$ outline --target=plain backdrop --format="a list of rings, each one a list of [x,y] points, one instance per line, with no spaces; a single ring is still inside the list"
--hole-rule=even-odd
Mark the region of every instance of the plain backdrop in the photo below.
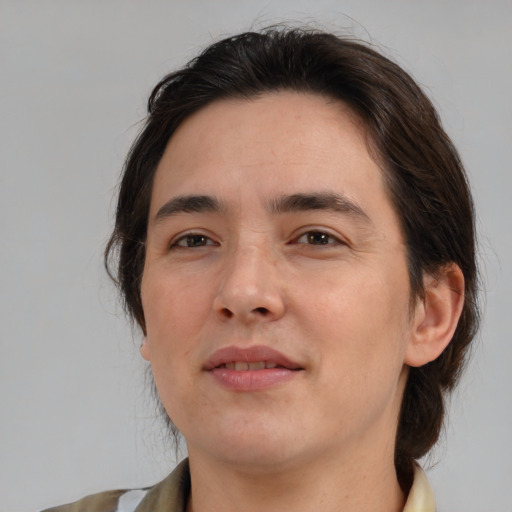
[[[176,461],[147,388],[145,366],[138,356],[140,334],[132,333],[102,267],[102,250],[112,224],[113,195],[124,157],[144,115],[146,97],[161,76],[192,58],[200,48],[221,36],[282,21],[315,23],[331,30],[345,30],[374,43],[414,75],[433,100],[468,169],[477,203],[483,277],[486,293],[484,322],[467,372],[452,400],[446,432],[436,451],[424,463],[437,496],[439,512],[512,512],[512,347],[509,324],[511,320],[512,216],[512,1],[285,0],[273,1],[216,0],[138,1],[0,0],[0,512],[26,512],[73,500],[97,490],[153,484],[170,471]]]

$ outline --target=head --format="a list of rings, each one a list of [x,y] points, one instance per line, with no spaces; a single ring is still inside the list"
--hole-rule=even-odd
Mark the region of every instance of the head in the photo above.
[[[154,89],[149,99],[147,122],[127,157],[120,188],[115,227],[106,251],[107,264],[112,257],[117,269],[111,273],[119,285],[127,311],[146,335],[146,322],[141,295],[141,286],[145,263],[147,230],[155,172],[174,133],[192,115],[221,100],[249,100],[280,92],[308,93],[341,102],[362,128],[369,154],[382,171],[386,191],[397,217],[406,248],[411,310],[426,295],[425,284],[428,279],[435,279],[453,264],[460,269],[464,278],[464,302],[458,323],[450,343],[435,360],[409,369],[398,420],[395,449],[395,464],[400,483],[405,490],[410,483],[412,462],[426,454],[439,438],[445,411],[444,397],[454,386],[463,368],[468,347],[476,332],[478,316],[476,302],[477,280],[473,206],[465,173],[457,152],[442,128],[437,114],[430,101],[406,72],[366,44],[316,31],[270,29],[261,33],[246,33],[213,44],[183,69],[166,76]]]

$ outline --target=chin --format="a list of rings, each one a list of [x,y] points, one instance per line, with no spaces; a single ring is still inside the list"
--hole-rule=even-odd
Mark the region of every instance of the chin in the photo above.
[[[231,467],[237,467],[240,471],[249,472],[255,474],[263,472],[268,474],[270,467],[274,472],[281,467],[285,469],[301,458],[301,453],[309,451],[306,445],[307,437],[301,438],[294,432],[289,429],[259,419],[257,422],[248,422],[247,420],[239,422],[221,422],[215,432],[209,430],[207,439],[201,445],[200,449],[208,451],[212,457]],[[200,446],[193,438],[189,438],[187,442],[189,449],[189,453],[193,455],[195,448]]]
[[[253,475],[253,476],[262,475],[268,476],[269,473],[287,473],[293,468],[300,466],[300,462],[303,458],[299,455],[300,450],[285,450],[281,449],[277,450],[272,446],[253,445],[245,446],[241,448],[231,449],[228,453],[224,452],[218,455],[220,461],[229,467],[236,468],[240,472]]]

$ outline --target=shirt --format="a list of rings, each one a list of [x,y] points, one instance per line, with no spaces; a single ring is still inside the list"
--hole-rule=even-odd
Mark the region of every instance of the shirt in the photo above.
[[[188,460],[184,459],[168,477],[151,488],[145,489],[110,491],[92,495],[70,504],[48,509],[41,512],[185,512],[190,491],[190,476]],[[416,465],[413,484],[409,493],[403,512],[435,512],[435,499],[425,474],[420,467]]]

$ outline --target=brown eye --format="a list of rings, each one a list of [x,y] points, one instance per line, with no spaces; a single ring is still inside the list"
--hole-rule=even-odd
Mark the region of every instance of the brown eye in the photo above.
[[[204,235],[200,234],[189,234],[182,237],[175,242],[172,246],[192,248],[201,247],[214,244],[212,240],[208,237]]]
[[[297,239],[297,243],[301,243],[311,245],[337,245],[341,243],[340,240],[329,234],[321,231],[310,231],[302,235]]]

